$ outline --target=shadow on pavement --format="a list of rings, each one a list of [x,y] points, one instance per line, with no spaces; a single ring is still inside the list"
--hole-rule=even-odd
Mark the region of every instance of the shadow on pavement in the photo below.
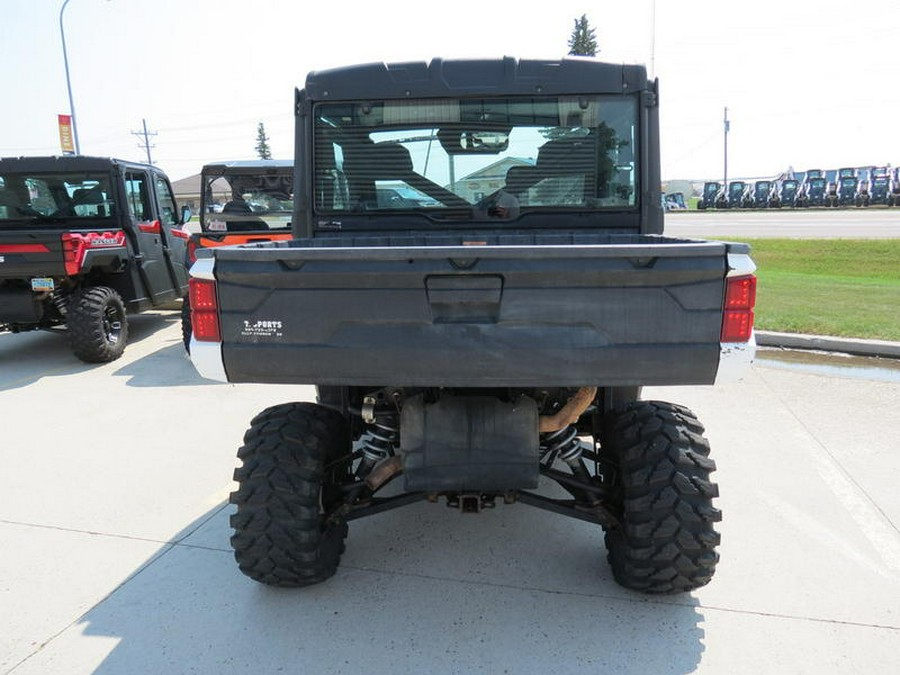
[[[701,607],[691,595],[652,599],[618,588],[607,571],[599,528],[520,506],[499,507],[478,517],[462,515],[439,505],[421,504],[353,523],[343,563],[334,579],[302,590],[263,587],[240,575],[227,542],[229,508],[217,507],[184,529],[169,546],[46,650],[43,656],[57,661],[74,649],[64,641],[100,637],[113,639],[96,641],[90,672],[100,675],[131,673],[426,673],[573,673],[596,672],[675,674],[694,672],[704,651]]]
[[[190,362],[180,339],[178,341],[139,359],[130,362],[115,371],[115,376],[128,378],[127,385],[134,387],[163,387],[213,385],[218,383],[200,377]]]
[[[90,364],[82,362],[72,353],[65,328],[51,331],[33,331],[16,334],[0,333],[0,391],[28,386],[47,376],[57,376],[83,372],[103,367],[109,364]],[[176,322],[180,322],[180,313],[168,312],[152,312],[129,316],[129,337],[125,352],[126,358],[130,349]]]

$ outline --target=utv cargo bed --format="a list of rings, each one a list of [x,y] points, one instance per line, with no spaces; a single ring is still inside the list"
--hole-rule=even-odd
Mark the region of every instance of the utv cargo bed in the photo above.
[[[218,250],[215,255],[224,366],[229,381],[338,385],[389,382],[398,386],[470,386],[473,380],[484,386],[537,386],[711,384],[719,366],[722,307],[729,253],[747,253],[747,246],[640,235],[530,234],[418,237],[331,237]]]

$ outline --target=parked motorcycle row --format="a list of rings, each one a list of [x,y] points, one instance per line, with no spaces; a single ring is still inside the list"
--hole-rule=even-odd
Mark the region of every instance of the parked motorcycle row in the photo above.
[[[836,171],[808,170],[800,177],[784,177],[774,180],[760,180],[752,182],[738,180],[729,182],[726,188],[721,182],[710,181],[705,183],[697,206],[699,210],[714,209],[754,209],[787,207],[796,208],[819,207],[866,207],[876,205],[900,207],[900,169],[887,167],[872,167],[867,169],[841,168]],[[671,201],[667,194],[666,201],[667,210]]]

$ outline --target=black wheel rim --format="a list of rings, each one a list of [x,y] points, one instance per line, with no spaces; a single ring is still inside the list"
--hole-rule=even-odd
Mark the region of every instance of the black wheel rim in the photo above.
[[[122,330],[122,323],[120,314],[115,306],[107,306],[104,310],[102,321],[102,329],[107,342],[114,344],[118,342],[121,336]]]

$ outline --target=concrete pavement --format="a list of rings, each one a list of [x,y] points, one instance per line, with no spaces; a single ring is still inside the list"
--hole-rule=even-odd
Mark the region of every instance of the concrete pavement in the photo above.
[[[705,422],[719,470],[722,562],[710,586],[685,596],[650,598],[623,590],[610,578],[599,528],[515,504],[472,516],[425,503],[352,523],[343,564],[334,579],[303,591],[264,588],[240,575],[230,553],[226,501],[237,446],[251,417],[269,404],[312,397],[311,387],[210,384],[199,379],[183,356],[176,312],[132,317],[134,340],[117,363],[89,367],[72,358],[62,337],[44,334],[0,335],[0,456],[8,474],[0,510],[0,672],[16,675],[182,673],[585,673],[887,673],[900,671],[900,464],[895,433],[900,426],[900,385],[896,381],[796,372],[759,360],[743,382],[724,386],[645,390],[645,396],[685,403]]]

